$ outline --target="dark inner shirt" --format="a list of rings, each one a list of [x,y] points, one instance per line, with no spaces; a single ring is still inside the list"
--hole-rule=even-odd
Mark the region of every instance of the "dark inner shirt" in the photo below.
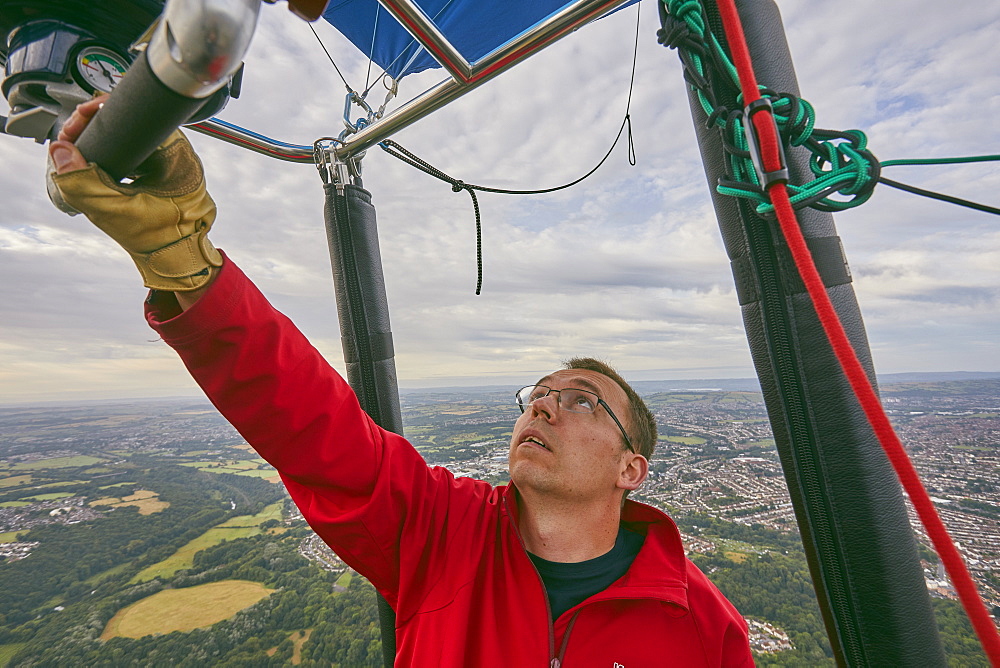
[[[565,563],[548,561],[528,552],[528,555],[538,570],[548,595],[553,620],[559,617],[562,613],[583,601],[587,598],[605,589],[626,573],[642,546],[645,536],[620,527],[614,547],[607,553],[591,560],[574,563]]]

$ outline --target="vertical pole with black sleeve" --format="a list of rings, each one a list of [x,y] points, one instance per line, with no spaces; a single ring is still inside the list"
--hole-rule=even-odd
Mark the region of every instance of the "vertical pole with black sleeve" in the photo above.
[[[745,327],[824,621],[838,665],[929,668],[946,664],[899,483],[835,357],[776,225],[758,216],[745,200],[717,194],[715,186],[726,173],[726,158],[719,130],[707,127],[705,114],[694,93],[689,96],[698,139],[725,247],[730,258]],[[798,212],[801,227],[830,296],[858,356],[874,384],[874,368],[846,259],[831,214],[805,209]],[[736,0],[758,81],[774,91],[799,93],[778,9],[772,0]],[[811,180],[804,149],[785,147],[793,183]],[[710,26],[724,44],[716,2],[704,0]],[[734,96],[717,101],[731,110],[742,107]]]
[[[378,242],[375,209],[371,202],[371,195],[358,184],[349,183],[346,168],[336,174],[336,167],[344,167],[343,163],[335,163],[334,181],[324,185],[326,199],[324,213],[332,265],[338,314],[348,381],[358,397],[361,407],[381,428],[402,435],[403,429],[399,401],[387,300]],[[395,613],[380,594],[378,604],[384,666],[391,668],[395,657]]]

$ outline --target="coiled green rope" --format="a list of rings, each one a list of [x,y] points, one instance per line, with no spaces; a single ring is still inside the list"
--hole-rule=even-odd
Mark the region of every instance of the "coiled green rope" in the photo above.
[[[719,96],[714,88],[721,85],[736,93],[737,103],[742,106],[736,69],[710,29],[700,0],[662,0],[660,7],[663,27],[658,33],[659,43],[677,49],[685,68],[685,75],[708,119],[708,125],[721,129],[728,157],[729,177],[720,180],[717,192],[753,201],[758,215],[769,216],[775,211],[764,192],[752,161],[744,132],[745,117],[742,108],[731,110],[717,102]],[[762,86],[760,95],[770,100],[781,137],[788,145],[806,147],[812,154],[808,163],[814,179],[807,183],[788,185],[794,208],[809,206],[826,211],[838,211],[857,206],[869,199],[879,178],[880,164],[867,148],[867,138],[861,130],[838,132],[815,128],[815,110],[809,102],[788,93],[778,93]],[[834,199],[838,193],[843,199]]]
[[[802,146],[810,151],[809,167],[814,179],[804,184],[788,183],[791,202],[795,209],[807,207],[829,212],[841,211],[867,202],[878,182],[912,193],[989,213],[1000,215],[998,208],[902,184],[881,176],[881,168],[902,165],[939,165],[1000,160],[1000,154],[953,158],[903,159],[879,162],[868,149],[866,135],[860,130],[834,131],[815,128],[815,109],[808,101],[786,93],[777,93],[761,85],[761,96],[769,99],[782,141],[789,146]],[[658,4],[662,27],[657,34],[659,43],[677,50],[684,67],[684,74],[707,118],[707,126],[719,128],[728,160],[728,175],[718,181],[717,192],[754,202],[757,215],[774,217],[774,207],[766,196],[751,156],[744,129],[745,119],[736,68],[711,30],[701,0],[663,0]],[[737,109],[729,109],[717,101],[725,94],[725,99],[736,99]]]

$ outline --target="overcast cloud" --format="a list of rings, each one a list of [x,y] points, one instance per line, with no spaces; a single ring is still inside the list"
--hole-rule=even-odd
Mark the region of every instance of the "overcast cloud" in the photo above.
[[[405,386],[528,382],[573,354],[604,356],[633,379],[753,376],[732,278],[712,210],[676,54],[655,44],[656,6],[644,1],[638,63],[631,110],[638,166],[629,167],[624,141],[597,174],[573,189],[535,198],[481,194],[485,271],[483,295],[476,297],[475,228],[470,198],[373,148],[364,159],[365,184],[375,198],[400,382]],[[44,149],[27,140],[1,136],[0,233],[0,402],[188,394],[197,391],[177,360],[140,317],[144,291],[127,256],[82,218],[67,218],[48,204],[43,185]],[[821,2],[817,0],[779,1],[803,96],[816,106],[819,127],[864,129],[880,159],[1000,153],[1000,3],[982,0],[950,6],[927,0]],[[879,372],[1000,370],[1000,218],[908,195],[882,186],[868,204],[836,216]],[[621,122],[627,97],[636,9],[631,7],[578,32],[393,138],[444,171],[469,183],[527,189],[555,186],[584,174],[604,155]],[[322,187],[313,167],[276,161],[194,134],[220,213],[212,237],[303,330],[338,369],[343,364],[322,215]],[[248,59],[242,97],[221,113],[222,118],[283,141],[309,145],[316,137],[340,133],[344,87],[306,26],[280,6],[266,6]],[[888,177],[1000,206],[1000,163],[961,166],[889,168]],[[315,25],[352,86],[363,87],[369,62],[328,25]],[[436,70],[403,79],[400,96],[406,101],[443,78]]]

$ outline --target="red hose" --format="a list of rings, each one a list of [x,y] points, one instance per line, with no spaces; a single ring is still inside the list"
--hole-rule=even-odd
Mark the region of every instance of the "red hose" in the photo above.
[[[780,227],[832,348],[870,424],[899,478],[944,565],[954,587],[992,666],[1000,668],[1000,636],[958,550],[954,544],[891,424],[849,340],[819,275],[796,218],[785,183],[778,181],[767,185],[767,192],[775,208]],[[717,0],[726,36],[739,77],[745,106],[761,98],[750,56],[734,0]],[[770,172],[782,169],[779,137],[773,115],[755,112],[751,119],[757,134],[764,171]]]

